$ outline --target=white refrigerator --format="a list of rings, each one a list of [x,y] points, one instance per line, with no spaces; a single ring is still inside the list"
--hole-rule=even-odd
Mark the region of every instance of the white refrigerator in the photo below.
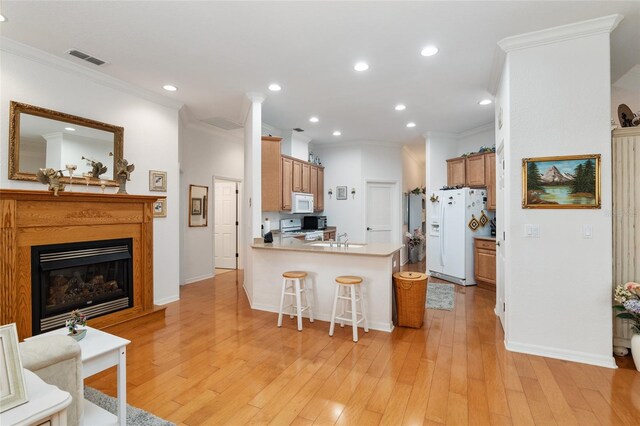
[[[487,216],[486,201],[487,191],[483,189],[460,188],[462,189],[442,190],[435,193],[439,200],[430,203],[431,210],[429,215],[428,232],[427,266],[431,275],[448,281],[463,285],[475,285],[474,271],[473,236],[490,236],[490,227],[488,223],[484,226],[480,224],[474,232],[469,225],[474,217],[480,223],[483,210]]]

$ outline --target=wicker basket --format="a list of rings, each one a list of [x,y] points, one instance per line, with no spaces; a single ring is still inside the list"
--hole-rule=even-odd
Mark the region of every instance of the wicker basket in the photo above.
[[[427,290],[427,274],[416,272],[398,272],[393,274],[394,282],[394,290],[397,306],[397,318],[398,325],[404,327],[421,328],[424,320]]]

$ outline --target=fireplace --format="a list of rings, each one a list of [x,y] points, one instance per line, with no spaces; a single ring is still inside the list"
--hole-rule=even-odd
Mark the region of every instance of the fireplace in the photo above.
[[[89,318],[93,318],[119,311],[133,306],[133,240],[129,238],[97,241],[35,246],[31,246],[32,272],[32,335],[63,327],[72,310],[79,309]]]

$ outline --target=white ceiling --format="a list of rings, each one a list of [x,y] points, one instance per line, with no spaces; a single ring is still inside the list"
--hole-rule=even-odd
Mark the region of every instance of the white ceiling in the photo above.
[[[434,131],[458,133],[493,121],[493,107],[479,107],[478,100],[491,96],[492,67],[498,53],[496,42],[505,37],[616,13],[626,16],[612,36],[612,82],[640,62],[640,2],[518,2],[199,2],[165,1],[121,2],[100,1],[76,2],[2,1],[1,8],[8,21],[0,25],[0,34],[15,40],[183,102],[197,120],[219,117],[242,123],[246,92],[266,92],[263,121],[281,129],[302,127],[315,144],[342,141],[373,141],[415,143],[423,132]],[[65,54],[69,48],[80,49],[109,63],[99,68]],[[422,46],[435,43],[441,52],[430,59],[419,55]],[[357,74],[352,67],[357,60],[366,60],[370,65],[369,71]],[[167,82],[179,86],[179,91],[171,94],[160,89]],[[270,82],[278,82],[284,89],[275,94],[266,90]],[[407,109],[399,113],[392,108],[398,102],[406,103]],[[339,139],[330,135],[335,128],[343,132]],[[313,114],[321,120],[315,125],[307,120]],[[410,130],[404,125],[413,120],[418,125]]]

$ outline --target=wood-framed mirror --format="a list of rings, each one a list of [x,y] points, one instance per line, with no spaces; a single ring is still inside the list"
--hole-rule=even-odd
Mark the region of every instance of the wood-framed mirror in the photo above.
[[[123,158],[123,139],[124,129],[118,126],[22,103],[11,101],[10,108],[9,145],[9,180],[19,180],[36,181],[36,173],[39,169],[48,167],[62,171],[65,177],[61,178],[62,182],[69,184],[67,165],[77,165],[77,169],[72,172],[76,184],[118,186],[113,177],[116,161]],[[92,171],[91,161],[107,166],[107,171],[98,178],[82,178]]]
[[[208,186],[190,185],[189,190],[189,201],[188,205],[189,225],[191,227],[206,227],[208,224]]]

